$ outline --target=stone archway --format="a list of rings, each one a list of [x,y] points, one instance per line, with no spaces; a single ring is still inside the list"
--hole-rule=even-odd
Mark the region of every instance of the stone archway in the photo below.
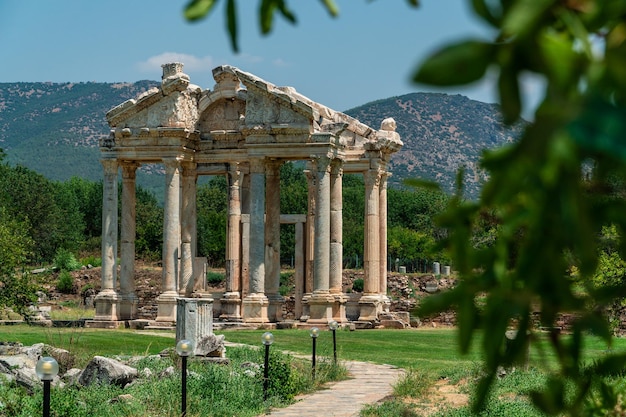
[[[301,307],[301,319],[309,324],[324,325],[331,320],[345,321],[345,295],[341,291],[342,251],[342,173],[363,173],[366,187],[365,238],[364,248],[365,288],[359,304],[361,320],[374,321],[386,307],[386,189],[389,157],[403,146],[392,119],[385,119],[378,130],[304,97],[291,87],[280,87],[229,65],[213,69],[215,88],[205,90],[192,84],[179,63],[165,64],[161,86],[123,103],[106,113],[112,134],[100,141],[104,177],[102,254],[103,258],[102,290],[96,297],[96,315],[92,326],[106,326],[133,319],[136,312],[133,278],[135,220],[134,205],[135,170],[142,164],[162,164],[165,169],[165,185],[162,293],[158,299],[157,323],[173,323],[176,319],[176,299],[180,296],[191,296],[195,288],[196,184],[199,175],[214,174],[226,175],[228,179],[228,221],[226,259],[226,291],[221,301],[221,319],[261,324],[280,320],[283,300],[278,291],[280,272],[280,211],[278,169],[286,161],[307,161],[308,209],[305,222],[300,220],[304,258]],[[117,178],[120,167],[123,174],[121,238],[121,275],[117,277]]]

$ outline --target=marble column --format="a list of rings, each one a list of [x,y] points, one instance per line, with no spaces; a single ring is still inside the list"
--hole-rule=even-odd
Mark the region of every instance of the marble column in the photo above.
[[[379,228],[380,256],[379,254],[380,264],[379,266],[380,270],[379,291],[381,295],[382,309],[384,311],[389,311],[391,301],[387,294],[387,271],[388,267],[387,244],[387,210],[388,206],[387,201],[387,192],[388,178],[392,175],[388,172],[384,172],[381,176],[379,191]]]
[[[136,318],[138,299],[135,292],[134,270],[135,264],[136,213],[136,195],[135,188],[136,170],[139,166],[139,164],[131,162],[122,163],[122,209],[120,249],[121,266],[120,277],[120,307],[119,316],[120,320],[131,320]]]
[[[305,259],[304,248],[305,247],[304,240],[304,222],[297,222],[295,225],[295,269],[294,273],[295,287],[294,300],[295,298],[294,307],[294,319],[300,319],[303,312],[302,298],[303,299],[305,287],[305,264],[304,257]]]
[[[242,218],[241,229],[241,265],[240,270],[241,277],[240,281],[241,285],[241,297],[242,299],[250,293],[249,288],[250,274],[249,269],[250,251],[250,244],[249,240],[250,236],[250,220],[249,216],[250,212],[250,180],[249,169],[247,173],[244,172],[242,176],[240,193],[241,197]],[[245,217],[247,220],[243,221]]]
[[[380,281],[380,219],[379,215],[380,205],[380,196],[379,192],[380,178],[380,171],[373,169],[364,172],[365,192],[365,234],[364,257],[364,291],[359,303],[360,313],[359,321],[373,321],[377,319],[377,314],[380,303],[380,295],[379,291]]]
[[[265,294],[265,224],[264,220],[265,214],[265,168],[263,159],[257,158],[250,161],[250,228],[249,251],[249,294],[242,300],[244,322],[257,323],[263,323],[268,322],[268,299]]]
[[[280,167],[283,161],[273,160],[268,160],[265,166],[265,177],[266,181],[265,196],[265,293],[268,298],[269,303],[268,310],[268,318],[270,322],[278,322],[282,320],[282,310],[284,302],[284,298],[279,294],[280,280]]]
[[[317,185],[314,248],[314,263],[313,292],[309,300],[309,310],[310,316],[306,323],[317,324],[325,324],[332,320],[332,304],[334,300],[329,290],[330,268],[330,174],[330,164],[331,160],[327,157],[321,157],[316,160]]]
[[[304,284],[302,300],[302,313],[300,317],[301,322],[309,319],[310,315],[309,301],[313,291],[314,259],[315,255],[314,250],[316,200],[317,188],[317,176],[315,173],[315,165],[310,161],[307,165],[308,169],[304,170],[307,181],[308,192],[306,229],[305,230],[304,243],[305,257]]]
[[[197,183],[196,164],[191,162],[184,162],[182,165],[182,196],[181,201],[182,205],[181,230],[181,235],[180,278],[178,288],[179,293],[187,297],[191,297],[195,285],[193,268],[195,255],[194,246],[195,241],[194,236],[196,232],[196,222],[197,214],[196,205]]]
[[[101,162],[104,170],[103,191],[102,226],[102,263],[101,290],[95,298],[95,303],[96,309],[94,321],[110,322],[118,320],[118,295],[115,289],[117,278],[117,251],[118,229],[118,164],[117,160],[111,159],[103,159]]]
[[[242,176],[238,163],[230,163],[227,174],[228,190],[228,209],[226,245],[226,263],[225,292],[221,300],[221,312],[220,319],[224,321],[241,321],[241,265],[240,261],[242,236],[241,235],[241,189],[240,185]]]
[[[346,322],[346,305],[347,297],[342,291],[343,266],[342,221],[342,191],[343,161],[336,159],[331,162],[330,191],[330,251],[329,290],[334,299],[332,316],[334,320],[340,323]]]
[[[180,175],[181,165],[180,161],[175,158],[163,159],[166,173],[165,178],[164,221],[162,265],[163,263],[163,268],[161,288],[162,292],[157,299],[158,305],[157,322],[176,322],[176,300],[178,297],[177,287],[180,232]]]

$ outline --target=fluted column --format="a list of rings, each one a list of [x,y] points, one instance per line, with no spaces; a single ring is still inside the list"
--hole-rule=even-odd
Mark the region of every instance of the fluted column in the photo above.
[[[134,271],[135,261],[136,216],[136,195],[135,188],[136,170],[140,165],[132,162],[122,163],[122,207],[120,251],[121,264],[120,283],[120,291],[121,295],[120,306],[120,320],[128,320],[136,318],[136,312],[138,299],[135,293]]]
[[[282,161],[272,160],[266,162],[265,169],[266,188],[265,189],[265,226],[265,293],[269,300],[268,315],[270,322],[276,322],[282,320],[282,309],[284,302],[284,298],[279,294],[280,278],[280,168]]]
[[[307,195],[308,199],[307,204],[307,219],[304,239],[305,259],[304,284],[302,300],[302,313],[300,317],[301,322],[309,319],[310,314],[309,301],[313,291],[314,261],[314,248],[316,202],[317,186],[317,176],[315,172],[315,167],[313,163],[309,161],[307,168],[304,172],[307,180]]]
[[[380,176],[380,172],[374,169],[370,169],[364,173],[365,191],[365,233],[364,256],[364,291],[360,301],[360,315],[359,320],[368,321],[376,320],[378,307],[380,304],[379,285],[380,287],[380,219],[379,215],[380,205],[380,196],[379,192]]]
[[[241,227],[241,262],[240,271],[241,277],[240,281],[241,285],[241,297],[243,298],[249,294],[250,275],[249,264],[250,256],[249,252],[250,248],[250,221],[249,217],[250,211],[250,181],[249,168],[248,173],[244,172],[242,176],[240,193],[241,197],[242,218]],[[247,219],[244,222],[244,217]]]
[[[222,312],[220,319],[226,321],[241,321],[241,266],[240,262],[242,237],[241,232],[241,190],[240,186],[241,178],[241,172],[237,163],[230,163],[227,174],[228,188],[228,208],[226,252],[226,263],[225,292],[221,301],[222,307]]]
[[[158,299],[158,311],[156,321],[161,322],[175,322],[176,318],[176,298],[178,297],[177,286],[177,268],[179,253],[180,227],[180,175],[181,163],[175,158],[164,159],[165,171],[164,225],[163,240],[163,255],[162,262],[163,266],[162,281],[162,292]]]
[[[388,206],[387,199],[387,192],[388,178],[392,175],[388,172],[384,172],[381,176],[379,191],[379,230],[380,253],[379,257],[380,261],[380,270],[379,291],[381,295],[382,305],[384,310],[388,311],[390,306],[391,301],[387,295],[387,271],[388,267],[387,244],[387,210]]]
[[[181,201],[182,205],[181,232],[181,256],[180,279],[178,289],[179,293],[187,297],[191,297],[195,285],[193,265],[194,265],[194,247],[195,240],[193,237],[196,232],[196,220],[197,216],[196,203],[196,187],[197,181],[196,168],[196,164],[191,162],[186,162],[182,164],[183,171],[182,180],[182,196]]]
[[[309,301],[310,309],[310,317],[307,322],[323,324],[328,323],[332,318],[332,306],[333,298],[330,294],[329,289],[330,265],[330,174],[330,159],[326,157],[321,157],[316,160],[317,190],[316,200],[314,263],[314,285],[313,292]]]
[[[342,293],[342,263],[343,257],[342,234],[342,179],[343,173],[342,162],[339,160],[334,160],[331,166],[330,201],[330,279],[329,289],[331,293]]]
[[[117,264],[118,214],[118,160],[108,159],[101,160],[104,172],[103,189],[102,230],[102,265],[101,290],[95,298],[96,313],[93,321],[118,321],[118,295],[115,289],[117,278]]]
[[[343,215],[342,210],[343,205],[342,200],[342,190],[343,162],[339,159],[332,160],[330,178],[330,253],[329,288],[330,292],[334,298],[332,315],[334,320],[340,323],[347,322],[345,306],[347,298],[342,291],[343,265],[343,253],[342,234],[343,223],[342,219]]]
[[[265,168],[263,158],[250,161],[250,228],[249,251],[249,294],[243,299],[243,316],[245,322],[264,323],[268,321],[268,300],[264,293],[265,287],[265,224],[264,220],[265,214]]]

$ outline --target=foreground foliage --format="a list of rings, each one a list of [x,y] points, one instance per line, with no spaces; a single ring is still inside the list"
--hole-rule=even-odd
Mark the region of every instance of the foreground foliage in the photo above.
[[[310,379],[310,366],[277,352],[272,352],[270,356],[268,400],[263,399],[263,354],[261,350],[249,348],[229,348],[228,355],[231,363],[227,365],[217,365],[193,360],[189,362],[187,386],[187,416],[255,416],[263,414],[271,407],[279,407],[290,403],[296,394],[312,390],[316,385]],[[174,354],[164,358],[149,356],[130,363],[145,375],[142,379],[125,388],[105,385],[84,387],[72,386],[51,389],[51,415],[70,417],[109,417],[116,416],[135,417],[178,416],[180,412],[181,379],[179,358]],[[41,414],[42,389],[31,394],[13,382],[0,384],[0,416],[25,417]],[[317,374],[317,384],[324,384],[331,377],[345,377],[345,371],[328,363],[321,365],[322,372]],[[162,372],[169,366],[175,366],[177,370],[172,376],[162,376]]]

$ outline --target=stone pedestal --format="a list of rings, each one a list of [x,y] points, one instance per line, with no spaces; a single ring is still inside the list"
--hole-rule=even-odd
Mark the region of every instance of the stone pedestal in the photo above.
[[[249,323],[265,323],[269,322],[268,313],[269,299],[263,294],[250,294],[243,299],[242,305],[244,322]]]
[[[380,310],[381,303],[379,294],[364,294],[359,301],[359,306],[360,312],[359,321],[376,321]]]
[[[284,301],[285,301],[284,297],[279,294],[268,294],[268,318],[270,322],[278,322],[282,321],[283,317],[283,311]]]
[[[192,341],[194,344],[194,350],[200,340],[205,337],[213,334],[213,299],[209,298],[177,298],[176,340],[179,341],[185,339]]]
[[[137,311],[138,299],[135,294],[128,294],[120,297],[119,306],[119,320],[131,320],[137,318]]]
[[[242,322],[241,305],[242,301],[239,292],[225,292],[220,300],[221,308],[221,313],[219,317],[220,320],[228,322]]]
[[[85,327],[92,328],[110,328],[112,329],[120,327],[121,324],[119,320],[119,295],[113,290],[105,291],[107,290],[101,292],[95,297],[94,302],[96,310],[95,316],[93,320],[89,320],[85,322]]]
[[[95,316],[93,321],[115,321],[119,320],[119,313],[118,309],[119,295],[114,291],[102,291],[96,296],[94,301],[96,308]]]
[[[344,294],[333,294],[334,300],[332,306],[332,315],[333,319],[339,323],[345,323],[348,321],[346,315],[346,304],[349,298]]]
[[[157,299],[158,307],[156,320],[154,321],[161,323],[176,323],[176,313],[178,294],[174,291],[168,291],[161,294]]]
[[[309,318],[307,321],[308,324],[324,325],[333,320],[333,305],[335,300],[333,296],[328,293],[318,293],[314,292],[311,296],[308,302],[309,308]]]

